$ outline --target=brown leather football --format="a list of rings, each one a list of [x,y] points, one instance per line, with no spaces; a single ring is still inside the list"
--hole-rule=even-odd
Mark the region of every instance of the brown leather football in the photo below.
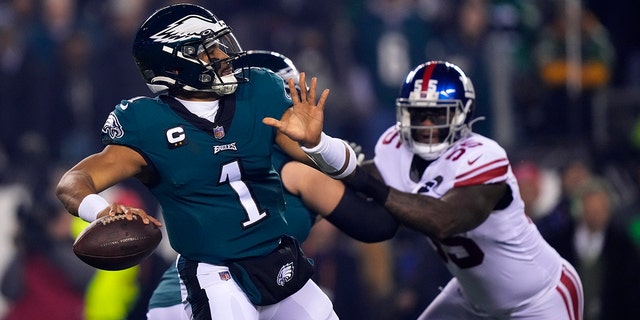
[[[73,251],[82,261],[96,268],[106,270],[123,270],[137,265],[149,256],[158,246],[162,238],[162,234],[159,228],[153,223],[145,224],[139,216],[133,214],[133,220],[127,220],[124,214],[113,216],[105,216],[94,221],[79,234],[73,245]]]

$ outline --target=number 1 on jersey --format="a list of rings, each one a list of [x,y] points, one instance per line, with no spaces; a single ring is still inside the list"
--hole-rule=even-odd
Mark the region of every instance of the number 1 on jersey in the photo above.
[[[267,216],[266,212],[261,212],[248,187],[242,180],[242,176],[238,161],[225,164],[222,168],[219,183],[228,183],[238,196],[242,206],[247,214],[247,219],[241,224],[246,228],[258,222]]]

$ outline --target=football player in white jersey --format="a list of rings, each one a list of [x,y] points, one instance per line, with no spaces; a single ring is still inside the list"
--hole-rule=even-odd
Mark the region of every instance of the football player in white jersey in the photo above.
[[[471,81],[457,65],[441,61],[431,61],[418,66],[408,74],[397,100],[397,124],[384,132],[376,143],[374,159],[356,170],[355,175],[347,179],[347,184],[383,203],[401,223],[428,236],[453,278],[422,314],[419,319],[554,319],[581,320],[583,312],[583,292],[581,282],[574,268],[555,251],[542,237],[534,224],[525,214],[517,183],[505,151],[497,142],[471,131],[475,94]]]

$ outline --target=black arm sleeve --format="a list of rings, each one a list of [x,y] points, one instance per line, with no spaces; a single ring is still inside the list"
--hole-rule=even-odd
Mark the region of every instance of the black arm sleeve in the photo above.
[[[385,205],[388,196],[391,188],[369,174],[361,167],[357,165],[355,172],[348,178],[343,180],[343,181],[347,187],[364,194],[372,198],[381,205]]]
[[[345,188],[345,192],[337,206],[325,219],[349,236],[359,241],[370,243],[388,240],[394,236],[398,228],[398,224],[394,217],[382,206],[365,198],[349,188]]]

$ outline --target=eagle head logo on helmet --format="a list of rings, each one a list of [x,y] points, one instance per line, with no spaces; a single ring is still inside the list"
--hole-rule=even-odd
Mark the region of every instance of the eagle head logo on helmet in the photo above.
[[[150,37],[153,41],[163,43],[170,43],[183,41],[200,38],[205,31],[205,37],[207,32],[219,32],[227,27],[225,22],[220,20],[215,23],[209,19],[199,15],[190,15],[170,24],[164,29],[155,34]]]

